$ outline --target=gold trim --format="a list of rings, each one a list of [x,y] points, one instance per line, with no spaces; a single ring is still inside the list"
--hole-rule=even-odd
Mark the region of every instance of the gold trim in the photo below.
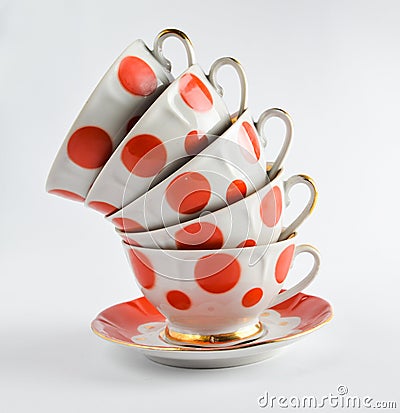
[[[263,326],[261,322],[257,322],[255,325],[247,326],[237,331],[226,333],[213,335],[209,335],[193,334],[182,333],[172,330],[166,325],[164,332],[166,339],[175,342],[171,344],[176,344],[176,342],[193,345],[216,345],[226,343],[230,343],[236,341],[245,339],[249,339],[257,335],[263,331]]]
[[[298,174],[306,180],[310,182],[314,189],[315,193],[315,195],[312,203],[309,210],[308,215],[311,215],[313,211],[315,208],[319,195],[319,194],[315,181],[308,175],[304,174]]]
[[[194,352],[205,351],[218,351],[237,350],[245,348],[252,347],[280,342],[289,341],[306,335],[317,330],[331,321],[333,317],[333,311],[331,306],[331,315],[325,320],[316,326],[305,331],[302,331],[298,333],[275,339],[263,341],[258,341],[222,347],[171,347],[148,345],[143,345],[131,342],[124,341],[111,338],[99,332],[91,324],[91,329],[96,335],[105,340],[130,347],[134,347],[147,350],[176,351],[181,351],[186,352],[190,351]]]
[[[236,113],[232,115],[231,115],[230,119],[232,125],[233,123],[234,125],[235,121],[236,123],[239,117],[237,113]]]

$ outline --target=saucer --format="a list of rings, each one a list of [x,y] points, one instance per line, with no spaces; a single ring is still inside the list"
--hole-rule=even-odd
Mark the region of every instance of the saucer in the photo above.
[[[259,319],[265,327],[265,334],[251,341],[229,346],[212,348],[208,347],[198,347],[174,344],[167,342],[163,334],[166,323],[165,317],[144,297],[127,302],[115,305],[101,312],[91,324],[92,331],[102,338],[109,341],[138,348],[146,357],[155,362],[171,366],[191,368],[212,368],[231,367],[253,363],[270,358],[279,352],[283,348],[315,330],[330,321],[333,315],[332,308],[329,303],[321,298],[301,293],[274,307],[265,310]]]

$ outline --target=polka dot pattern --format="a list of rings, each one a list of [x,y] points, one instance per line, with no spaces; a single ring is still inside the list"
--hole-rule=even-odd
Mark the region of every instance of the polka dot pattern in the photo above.
[[[142,134],[134,137],[127,142],[122,150],[121,159],[127,170],[135,175],[142,177],[150,177],[154,176],[161,171],[165,164],[167,159],[167,152],[161,140],[152,135],[146,134]]]
[[[141,224],[134,220],[127,218],[121,218],[117,217],[119,218],[114,218],[112,219],[112,223],[118,228],[127,232],[138,232],[145,231],[145,229]]]
[[[193,74],[187,73],[180,78],[179,83],[179,91],[180,95],[184,101],[189,107],[198,112],[207,112],[212,108],[213,104],[213,99],[211,94],[209,90],[199,78]]]
[[[103,166],[112,154],[113,147],[112,146],[112,141],[109,135],[101,128],[93,126],[85,126],[75,131],[68,140],[67,149],[67,153],[70,160],[80,167],[88,169],[96,169]]]
[[[175,241],[178,249],[191,249],[195,250],[204,249],[221,249],[224,241],[222,231],[216,226],[207,222],[202,223],[194,223],[186,226],[175,233]]]
[[[94,209],[99,212],[105,215],[108,215],[113,213],[117,211],[119,209],[118,208],[108,203],[99,201],[92,201],[87,205],[91,208]]]
[[[54,189],[47,191],[51,194],[57,195],[67,199],[79,202],[83,202],[85,199],[85,198],[77,194],[70,191],[59,189]]]
[[[185,139],[184,145],[186,153],[191,156],[197,155],[199,153],[208,146],[208,137],[203,132],[195,130],[189,132]]]
[[[211,187],[207,179],[202,174],[195,172],[187,172],[178,176],[171,181],[166,190],[166,200],[172,209],[182,214],[190,214],[201,211],[208,203],[211,195]]]
[[[281,191],[279,187],[275,186],[274,188],[267,193],[264,197],[261,202],[260,208],[260,212],[261,218],[264,224],[269,227],[272,227],[276,225],[280,219],[282,212],[282,195]]]
[[[129,258],[136,277],[139,283],[143,288],[150,289],[154,286],[155,282],[155,274],[149,258],[141,252],[131,249],[129,252]]]
[[[277,283],[281,283],[285,280],[290,268],[293,257],[295,247],[294,245],[290,245],[281,253],[276,263],[275,268],[275,276]]]
[[[139,58],[134,56],[126,56],[120,63],[118,71],[118,77],[122,86],[123,86],[125,90],[134,95],[141,96],[147,96],[152,94],[157,89],[157,79],[155,74],[151,68],[146,62]]]
[[[247,188],[247,187],[244,181],[243,181],[239,179],[232,181],[228,187],[226,193],[226,199],[228,204],[232,204],[238,201],[246,196]]]
[[[260,288],[254,288],[246,292],[242,299],[242,305],[245,307],[252,307],[258,303],[261,299],[263,295],[263,290]]]
[[[179,310],[186,310],[190,308],[191,306],[191,301],[188,295],[178,290],[172,290],[167,293],[166,296],[168,303],[173,307]]]
[[[242,124],[239,130],[238,139],[240,146],[241,151],[247,161],[251,163],[255,163],[259,160],[260,156],[260,146],[258,137],[253,126],[249,123],[245,121]]]
[[[224,253],[215,254],[204,256],[198,260],[195,266],[195,278],[199,286],[207,292],[217,294],[221,294],[233,289],[240,279],[241,269],[239,262],[231,255]]]
[[[255,240],[251,239],[246,239],[237,245],[237,248],[252,247],[257,245]]]

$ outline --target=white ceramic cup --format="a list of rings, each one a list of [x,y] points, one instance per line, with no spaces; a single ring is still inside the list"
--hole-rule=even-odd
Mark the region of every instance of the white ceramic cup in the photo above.
[[[166,339],[192,345],[206,345],[231,344],[236,341],[247,340],[262,334],[264,326],[259,322],[259,315],[267,308],[283,302],[301,291],[312,282],[318,271],[320,263],[319,254],[315,248],[309,245],[296,245],[296,236],[286,240],[271,244],[267,248],[259,247],[235,249],[186,251],[151,249],[130,246],[124,243],[124,247],[131,267],[145,297],[167,318]],[[294,258],[301,253],[310,253],[314,260],[312,268],[307,275],[292,287],[281,293]],[[261,256],[255,264],[251,264],[251,257],[254,253]]]
[[[160,96],[142,117],[120,144],[96,179],[86,199],[86,205],[108,215],[135,200],[153,186],[182,165],[192,155],[185,144],[193,132],[207,134],[209,143],[232,124],[228,110],[219,93],[220,87],[216,81],[216,74],[223,65],[230,65],[237,71],[241,85],[241,99],[239,117],[247,105],[247,88],[245,75],[239,62],[231,58],[220,58],[210,67],[210,73],[207,77],[198,65],[193,65],[174,81]]]
[[[46,190],[50,193],[78,201],[84,200],[93,182],[113,151],[141,116],[172,81],[173,77],[170,71],[171,65],[169,61],[164,58],[162,51],[162,46],[167,37],[175,37],[182,41],[187,52],[189,66],[193,65],[195,59],[192,44],[186,35],[177,29],[167,29],[159,33],[154,42],[154,50],[150,51],[143,41],[138,39],[125,49],[108,70],[88,99],[68,133],[55,159],[46,183]]]
[[[296,230],[312,211],[315,205],[317,197],[317,190],[315,184],[311,178],[305,175],[295,175],[284,181],[282,172],[278,172],[277,177],[258,191],[235,203],[226,207],[192,220],[172,226],[152,231],[134,232],[129,232],[117,229],[118,234],[129,244],[149,248],[172,249],[212,249],[246,247],[251,247],[257,245],[264,245],[285,239]],[[290,204],[289,194],[293,186],[304,184],[309,190],[309,197],[303,209],[291,223],[285,225],[286,210]]]
[[[245,111],[221,136],[179,169],[133,202],[107,217],[116,227],[127,231],[146,230],[152,230],[173,225],[196,218],[205,211],[214,211],[237,201],[263,187],[268,181],[268,177],[265,173],[265,150],[266,140],[263,134],[265,122],[273,116],[282,119],[286,126],[286,132],[282,147],[269,173],[275,175],[287,152],[292,136],[292,123],[288,113],[276,108],[267,110],[260,116],[260,120],[254,123],[249,110]],[[207,138],[204,134],[196,143],[203,139],[207,142]]]

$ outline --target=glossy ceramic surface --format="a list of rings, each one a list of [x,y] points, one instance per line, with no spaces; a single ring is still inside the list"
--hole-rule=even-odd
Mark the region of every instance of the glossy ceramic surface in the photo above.
[[[230,116],[224,102],[213,85],[198,65],[193,65],[168,87],[154,103],[128,134],[113,154],[95,181],[86,199],[86,205],[108,215],[112,213],[136,199],[175,170],[188,160],[191,152],[185,144],[192,134],[207,134],[209,143],[229,127],[231,123]],[[232,59],[225,63],[231,65],[244,76],[240,64]],[[210,71],[220,62],[216,61]],[[241,86],[246,94],[245,84]],[[242,103],[246,100],[244,95]]]
[[[180,340],[193,340],[187,335],[215,336],[212,341],[219,341],[220,335],[230,335],[235,336],[235,332],[250,331],[249,335],[255,333],[254,329],[258,322],[258,318],[264,309],[287,299],[301,291],[312,282],[319,270],[320,258],[316,249],[308,245],[296,245],[296,236],[287,240],[264,246],[219,250],[171,250],[149,249],[130,246],[124,243],[124,247],[131,267],[144,295],[168,320],[170,330],[179,334],[186,334]],[[312,269],[302,279],[284,293],[280,293],[295,257],[302,253],[308,253],[312,255],[314,263]]]
[[[142,40],[137,40],[124,50],[111,66],[88,99],[68,133],[57,155],[49,174],[45,189],[53,194],[77,201],[84,201],[91,185],[117,146],[141,116],[171,82],[173,78],[169,70],[171,64],[162,56],[161,46],[166,37],[174,36],[184,42],[188,55],[189,65],[193,63],[194,55],[190,41],[184,33],[174,29],[167,29],[159,34],[156,39],[157,53],[150,51]]]
[[[190,135],[187,140],[188,151],[194,155],[199,145],[207,147],[179,169],[139,198],[107,218],[119,228],[127,230],[150,230],[172,225],[195,218],[205,211],[214,211],[238,200],[264,186],[268,180],[265,170],[266,161],[261,139],[258,134],[248,110],[246,110],[233,125],[228,128],[221,136],[208,146],[208,136]]]
[[[127,219],[123,221],[114,221],[115,224],[126,224],[127,231],[116,230],[128,244],[150,248],[173,249],[206,249],[233,248],[246,246],[265,245],[287,237],[309,216],[314,207],[317,196],[317,191],[314,183],[311,178],[303,175],[295,175],[284,182],[282,173],[278,173],[275,179],[254,193],[226,207],[192,220],[169,227],[147,232],[129,232],[134,230],[141,231],[146,224],[145,220],[135,221]],[[299,184],[304,184],[309,188],[310,194],[308,201],[300,214],[286,228],[284,224],[286,210],[290,203],[289,193],[292,187]],[[149,205],[145,204],[150,211],[160,209],[160,203],[153,202]],[[146,212],[141,214],[147,216]]]
[[[315,330],[330,321],[333,315],[332,309],[329,303],[321,298],[300,293],[288,300],[270,309],[264,311],[261,319],[266,328],[266,334],[253,341],[235,346],[220,348],[180,346],[168,343],[163,337],[166,321],[163,315],[149,302],[143,297],[113,306],[100,313],[92,323],[92,330],[99,336],[109,341],[124,345],[135,347],[143,352],[146,357],[159,363],[180,367],[201,368],[209,368],[228,367],[252,363],[272,357],[282,348],[292,343]]]

